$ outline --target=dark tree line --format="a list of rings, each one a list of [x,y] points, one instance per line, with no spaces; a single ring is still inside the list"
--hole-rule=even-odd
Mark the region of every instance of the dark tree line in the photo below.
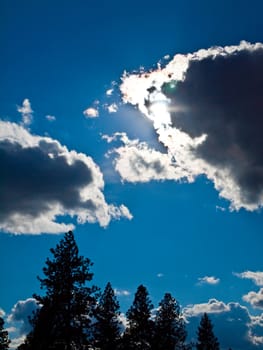
[[[8,335],[8,331],[4,329],[4,321],[2,317],[0,317],[0,350],[7,350],[9,348],[10,340]]]
[[[184,320],[178,303],[170,293],[166,293],[160,303],[155,316],[153,316],[153,307],[146,287],[142,285],[138,287],[132,304],[126,314],[127,324],[126,330],[120,320],[120,307],[113,289],[109,282],[102,294],[96,286],[90,285],[93,275],[90,271],[92,264],[90,260],[79,255],[73,232],[69,231],[51,252],[54,259],[46,259],[46,265],[43,269],[44,278],[39,278],[41,289],[45,290],[45,296],[33,295],[40,306],[30,319],[32,330],[27,336],[23,344],[19,346],[18,350],[82,350],[87,349],[114,350],[187,350],[194,346],[186,343],[187,334]],[[198,341],[195,347],[199,350],[219,350],[219,344],[213,332],[213,327],[208,317],[205,313],[198,329]],[[4,333],[2,324],[0,323],[1,330],[0,349],[6,350],[9,345],[8,334]]]

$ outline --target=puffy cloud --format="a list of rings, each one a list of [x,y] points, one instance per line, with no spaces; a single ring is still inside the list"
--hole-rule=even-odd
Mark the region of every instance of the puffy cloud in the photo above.
[[[219,283],[220,281],[220,279],[213,276],[204,276],[206,277],[198,278],[198,283],[199,285],[206,284],[215,285]]]
[[[31,107],[31,103],[30,103],[29,99],[24,99],[22,106],[18,106],[17,109],[18,112],[21,113],[22,117],[22,124],[26,125],[30,125],[32,122],[33,117],[32,115],[33,111]]]
[[[263,286],[263,272],[261,271],[255,271],[257,272],[249,271],[244,271],[246,272],[238,273],[234,273],[234,275],[240,278],[245,279],[250,279],[258,286]]]
[[[11,344],[9,345],[9,349],[13,350],[17,350],[18,346],[22,344],[24,342],[25,338],[24,334],[23,336],[12,338]]]
[[[29,322],[29,316],[31,316],[34,311],[38,308],[38,304],[34,298],[29,298],[25,300],[21,300],[16,303],[12,309],[10,314],[8,317],[8,322],[10,323],[19,322],[20,325],[19,330],[20,335],[25,335],[31,330],[31,326]]]
[[[256,316],[251,316],[251,320],[249,333],[248,335],[250,340],[254,345],[258,346],[263,345],[263,314]]]
[[[11,340],[10,349],[16,349],[24,340],[26,336],[31,330],[31,326],[29,321],[29,317],[33,315],[32,314],[39,306],[34,298],[30,298],[18,301],[13,307],[10,314],[8,316],[7,321],[10,326],[8,328],[9,335]]]
[[[118,111],[118,107],[116,103],[112,103],[112,104],[106,106],[107,111],[110,113],[116,113]]]
[[[243,296],[243,300],[249,303],[255,308],[263,309],[263,288],[262,288],[257,292],[251,291],[247,294]]]
[[[263,47],[261,43],[252,44],[242,41],[239,46],[217,47],[203,49],[191,54],[182,55],[178,54],[163,68],[159,65],[157,69],[149,72],[141,72],[137,74],[124,74],[120,88],[122,94],[123,102],[134,105],[151,120],[161,142],[167,149],[168,157],[175,159],[176,166],[188,173],[187,178],[192,178],[204,173],[214,184],[220,195],[230,201],[232,209],[238,210],[242,207],[248,210],[255,210],[263,205],[263,160],[262,155],[263,139],[261,134],[263,105],[262,101],[263,87],[261,83],[263,78]]]
[[[107,90],[106,89],[106,94],[107,96],[111,96],[113,93],[114,89],[112,88]]]
[[[73,229],[74,225],[70,223],[62,223],[61,218],[66,215],[77,218],[78,224],[98,222],[102,227],[106,227],[112,218],[126,217],[130,219],[132,217],[128,209],[123,204],[119,207],[106,203],[103,192],[104,185],[103,176],[99,168],[90,157],[82,153],[78,153],[74,150],[70,151],[56,140],[46,137],[34,136],[22,127],[13,123],[0,121],[0,159],[2,167],[1,180],[5,185],[2,189],[0,195],[0,230],[13,233],[58,233]]]
[[[248,312],[247,308],[237,303],[231,302],[227,304],[221,301],[212,298],[208,303],[197,304],[186,307],[183,311],[184,317],[187,319],[189,338],[194,341],[196,338],[196,331],[202,315],[205,311],[209,316],[214,326],[214,332],[220,343],[221,349],[225,350],[230,348],[242,350],[254,350],[259,349],[258,346],[263,344],[263,327],[262,316],[253,316]]]
[[[104,140],[106,140],[107,143],[111,143],[123,138],[127,138],[127,137],[126,133],[122,132],[117,132],[112,135],[109,135],[105,134],[100,137]]]
[[[48,121],[52,122],[56,120],[56,117],[52,115],[46,115],[45,117]]]
[[[188,306],[184,309],[184,314],[186,318],[198,316],[202,315],[204,313],[218,313],[227,312],[230,310],[228,305],[221,301],[219,301],[215,299],[211,299],[206,303],[196,304]]]
[[[155,150],[151,148],[144,142],[139,142],[139,140],[130,140],[125,133],[116,133],[113,137],[105,136],[104,137],[108,142],[115,141],[118,137],[121,141],[123,145],[114,149],[109,152],[118,154],[114,161],[115,165],[115,169],[121,176],[122,180],[132,182],[147,182],[151,180],[164,180],[168,179],[173,180],[179,180],[185,177],[188,177],[188,173],[182,169],[173,164],[171,159],[168,155]],[[187,180],[191,181],[190,176]]]
[[[86,118],[97,118],[99,116],[99,112],[97,108],[91,107],[87,108],[87,109],[83,111],[83,115],[84,114]]]

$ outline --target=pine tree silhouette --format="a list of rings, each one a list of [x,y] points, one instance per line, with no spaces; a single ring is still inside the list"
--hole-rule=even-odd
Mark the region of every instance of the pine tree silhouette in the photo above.
[[[52,261],[49,257],[46,261],[46,266],[43,268],[44,278],[38,277],[42,289],[46,289],[46,295],[43,296],[35,295],[34,296],[41,308],[36,311],[31,321],[33,329],[27,337],[23,349],[37,350],[60,349],[67,350],[76,348],[81,349],[88,344],[87,339],[89,336],[90,322],[96,302],[95,296],[97,289],[95,286],[87,287],[86,282],[92,280],[93,274],[89,272],[92,265],[89,259],[80,256],[73,232],[69,231],[57,245],[55,249],[50,250],[53,257]]]
[[[175,299],[170,293],[166,293],[163,298],[159,305],[155,320],[155,328],[154,345],[153,350],[166,350],[183,349],[186,347],[185,342],[187,335],[185,327],[185,323],[182,317],[179,304]]]
[[[10,340],[9,341],[8,331],[4,329],[4,321],[2,317],[0,317],[0,350],[5,350],[9,348]]]
[[[198,328],[198,341],[196,345],[197,350],[219,350],[220,345],[215,335],[214,335],[212,322],[210,320],[207,314],[205,312],[200,321],[200,325]]]
[[[110,283],[108,283],[105,288],[104,292],[101,296],[95,311],[95,315],[96,321],[94,325],[94,336],[95,340],[94,345],[101,350],[116,350],[119,343],[120,337],[119,304],[116,297],[113,289]]]
[[[129,350],[133,349],[140,350],[146,350],[151,349],[152,346],[154,325],[151,319],[151,311],[153,306],[149,298],[148,292],[146,288],[142,284],[137,289],[133,303],[129,309],[126,314],[128,323],[128,328],[127,328],[123,337],[123,341],[122,348]]]

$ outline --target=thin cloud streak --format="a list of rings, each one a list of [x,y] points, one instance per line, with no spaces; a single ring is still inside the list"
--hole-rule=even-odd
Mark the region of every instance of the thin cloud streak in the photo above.
[[[261,271],[248,271],[250,270],[239,273],[232,273],[237,277],[238,277],[242,279],[250,279],[258,286],[263,286],[263,272]]]
[[[31,124],[33,120],[33,111],[31,107],[31,103],[30,102],[27,98],[23,100],[22,106],[18,106],[17,109],[18,112],[21,113],[22,119],[22,125],[27,126]]]
[[[219,283],[220,281],[220,279],[213,276],[203,276],[205,277],[198,278],[198,285],[202,285],[206,284],[211,285],[215,285]]]

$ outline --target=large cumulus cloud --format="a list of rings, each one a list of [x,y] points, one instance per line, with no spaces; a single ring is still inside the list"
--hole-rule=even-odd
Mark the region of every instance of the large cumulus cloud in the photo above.
[[[117,207],[106,202],[103,193],[104,183],[101,171],[91,158],[84,154],[70,151],[56,140],[47,137],[35,136],[17,124],[0,121],[0,142],[1,182],[0,193],[0,229],[5,232],[20,233],[56,233],[63,232],[74,227],[71,223],[64,223],[58,218],[67,215],[77,218],[78,223],[97,222],[103,227],[107,226],[111,219],[123,216],[131,218],[131,214],[124,205]]]
[[[178,104],[182,107],[182,111],[176,112],[171,111],[172,125],[193,137],[207,135],[206,140],[195,149],[196,157],[203,159],[208,163],[220,169],[228,169],[231,177],[241,190],[240,194],[242,203],[246,205],[261,204],[263,192],[263,139],[262,135],[263,119],[263,48],[256,50],[243,50],[230,55],[220,56],[210,56],[202,60],[191,61],[183,82],[178,82],[177,86],[172,93],[168,94],[171,99],[171,106]]]
[[[253,308],[263,309],[263,288],[260,288],[257,292],[253,291],[248,292],[247,294],[243,296],[243,300],[250,304]],[[241,273],[234,273],[234,275],[240,278],[244,279],[248,279],[252,280],[255,285],[263,287],[263,272],[261,271],[245,271]]]
[[[122,181],[127,181],[136,183],[139,182],[147,182],[151,180],[179,180],[189,175],[186,171],[184,174],[182,170],[172,164],[169,155],[150,148],[146,142],[140,142],[138,139],[130,140],[126,133],[116,133],[112,136],[103,135],[103,138],[110,142],[121,140],[122,146],[114,148],[108,152],[108,155],[113,154],[117,155],[114,160],[115,170],[120,174]],[[189,182],[190,178],[188,178]]]
[[[183,313],[188,323],[189,338],[195,341],[196,337],[196,330],[200,322],[201,317],[205,311],[206,312],[214,325],[214,331],[220,343],[221,349],[226,350],[230,348],[241,350],[253,350],[260,349],[263,345],[263,330],[262,315],[256,316],[252,316],[246,307],[236,302],[224,303],[223,301],[219,301],[215,299],[211,299],[206,303],[191,305],[183,309]]]
[[[177,55],[164,67],[148,72],[136,74],[125,74],[122,79],[121,90],[124,102],[137,106],[142,113],[151,119],[160,141],[167,149],[167,153],[178,168],[183,170],[189,174],[185,177],[190,179],[204,173],[215,185],[221,196],[229,200],[233,209],[239,209],[243,207],[249,210],[257,209],[263,205],[263,158],[262,154],[263,142],[262,134],[263,118],[263,45],[259,43],[255,44],[241,42],[239,46],[215,47],[185,55]]]
[[[34,311],[39,307],[35,299],[33,298],[29,298],[25,300],[19,300],[13,307],[9,316],[8,317],[8,321],[10,324],[18,322],[19,324],[18,330],[20,335],[25,335],[31,331],[31,325],[28,318],[32,317]]]

